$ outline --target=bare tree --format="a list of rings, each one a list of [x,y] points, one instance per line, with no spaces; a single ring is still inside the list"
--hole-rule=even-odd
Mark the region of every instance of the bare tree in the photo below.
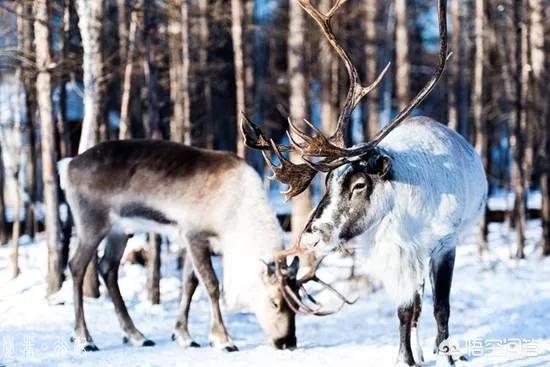
[[[82,40],[83,54],[83,70],[84,92],[83,100],[84,106],[84,116],[82,124],[82,130],[78,152],[81,153],[97,143],[98,126],[101,115],[102,104],[100,92],[103,75],[103,64],[101,40],[101,30],[103,14],[103,1],[97,1],[77,0],[77,9],[79,17],[79,27]]]
[[[13,159],[12,170],[12,176],[15,183],[15,192],[13,204],[14,209],[12,233],[12,247],[10,255],[11,278],[15,278],[20,274],[19,261],[19,241],[21,233],[21,215],[23,182],[21,173],[22,155],[22,138],[21,105],[21,91],[20,84],[17,83],[12,94],[12,101],[14,120],[14,127],[13,131],[14,135],[9,143],[7,138],[2,140],[6,147],[11,147],[10,155]],[[16,80],[20,81],[21,67],[19,64],[16,73]],[[21,23],[20,18],[17,23]]]
[[[59,238],[58,211],[58,192],[57,177],[55,169],[55,125],[53,119],[51,74],[52,62],[50,51],[50,39],[48,1],[44,0],[34,0],[34,23],[37,73],[36,84],[38,107],[40,119],[43,190],[45,209],[46,239],[48,250],[48,261],[47,294],[53,294],[61,288],[62,280],[61,257],[61,249]]]
[[[475,147],[477,152],[482,159],[485,167],[487,167],[487,143],[488,135],[484,113],[484,71],[485,49],[484,40],[486,36],[485,31],[485,0],[479,0],[475,2],[475,18],[474,22],[475,28],[475,44],[474,71],[472,93],[472,99],[473,117],[475,128]],[[480,257],[486,251],[487,245],[487,227],[486,216],[484,216],[479,225],[480,236],[478,250]]]
[[[544,65],[546,61],[545,54],[545,20],[547,23],[549,13],[544,0],[529,0],[529,6],[530,10],[529,19],[529,24],[530,62],[531,68],[529,88],[531,97],[531,114],[529,120],[529,125],[533,126],[533,140],[535,127],[538,126],[541,133],[540,140],[541,153],[539,158],[541,169],[540,184],[542,200],[541,214],[543,230],[542,247],[542,253],[546,256],[550,255],[550,173],[549,175],[550,167],[548,154],[550,154],[549,134],[550,130],[549,121],[549,111],[548,103],[544,101],[547,96],[546,91],[548,87],[548,65]],[[546,31],[550,30],[548,26]]]
[[[181,31],[182,53],[181,76],[181,93],[180,91],[182,107],[183,127],[183,142],[186,144],[191,144],[192,131],[191,116],[189,76],[190,64],[190,55],[189,51],[190,47],[189,32],[190,32],[189,17],[189,0],[182,0],[181,7]]]
[[[178,0],[173,0],[167,3],[167,11],[169,22],[169,35],[168,35],[170,66],[169,72],[170,82],[170,95],[172,107],[172,112],[170,124],[170,139],[177,142],[182,142],[186,124],[184,121],[182,79],[183,59],[182,61],[183,52],[181,51],[183,40],[182,30],[183,26],[183,20],[187,20],[187,13],[184,17],[182,11],[187,11],[187,5],[184,9],[182,2]]]
[[[77,10],[79,17],[79,27],[82,40],[83,54],[83,70],[84,92],[83,100],[84,106],[84,116],[82,124],[82,131],[78,151],[80,154],[98,142],[99,119],[101,118],[102,102],[101,84],[103,80],[103,64],[101,40],[101,29],[104,12],[104,1],[99,1],[77,0]],[[87,269],[84,284],[84,295],[95,298],[99,297],[99,282],[97,274],[97,255],[95,255]]]
[[[202,82],[203,99],[205,115],[204,134],[205,146],[212,149],[214,146],[214,140],[215,136],[214,131],[212,105],[212,88],[209,68],[208,65],[209,29],[208,18],[208,0],[198,0],[199,21],[199,43],[198,62],[200,70],[200,75]],[[248,81],[250,78],[247,74],[244,78]]]
[[[149,236],[149,246],[147,259],[147,291],[148,299],[151,304],[160,304],[160,280],[161,276],[160,272],[161,262],[161,239],[158,234],[150,233]]]
[[[4,244],[7,240],[8,236],[7,224],[6,215],[6,209],[4,193],[5,185],[5,177],[3,159],[2,151],[2,147],[0,145],[0,245]]]
[[[133,72],[136,50],[136,44],[137,30],[139,19],[138,12],[134,9],[131,13],[130,25],[128,35],[128,40],[123,43],[127,46],[125,62],[121,102],[121,107],[119,133],[119,139],[127,139],[131,137],[130,120],[129,111],[130,113],[130,101],[132,89],[132,84]]]
[[[378,36],[381,26],[378,21],[381,5],[380,1],[365,0],[366,20],[365,26],[366,30],[366,42],[364,47],[366,75],[366,82],[369,84],[373,82],[377,75],[377,71],[379,66],[378,53]],[[377,87],[365,97],[365,104],[368,115],[364,137],[373,137],[379,129],[378,127],[379,99],[379,93]]]
[[[401,109],[408,104],[410,92],[410,69],[411,69],[409,56],[408,23],[407,0],[395,0],[395,16],[396,20],[395,33],[396,40],[395,42],[396,64],[395,66],[396,70],[396,96],[398,107]]]
[[[448,126],[459,132],[459,125],[457,99],[458,90],[458,81],[461,70],[459,63],[460,57],[455,57],[449,61],[449,68],[447,76],[448,84]],[[461,15],[462,3],[458,0],[451,0],[451,27],[452,31],[451,38],[451,49],[455,52],[460,52],[461,49],[460,44],[461,39],[463,36],[462,32]]]
[[[319,77],[321,86],[320,94],[321,112],[322,131],[327,134],[331,134],[336,128],[337,112],[335,108],[337,105],[337,93],[333,93],[332,86],[333,79],[338,78],[337,72],[338,71],[334,56],[331,47],[324,39],[320,38],[319,41],[319,63],[320,73]],[[332,0],[322,0],[320,4],[321,11],[328,12],[332,4]],[[336,69],[336,73],[332,72]]]
[[[288,73],[290,92],[289,106],[290,118],[299,128],[306,130],[307,127],[303,121],[307,117],[306,86],[304,60],[304,13],[297,1],[290,1],[289,6],[288,56]],[[312,206],[310,189],[308,189],[300,195],[292,199],[291,220],[292,238],[294,243],[304,227]],[[291,153],[291,159],[299,159],[299,156],[295,156]]]
[[[236,94],[236,108],[237,124],[240,117],[240,112],[246,110],[245,99],[245,91],[246,87],[245,74],[243,35],[244,8],[243,3],[244,0],[231,0],[231,11],[232,27],[231,27],[233,46],[235,74]],[[242,139],[238,138],[237,141],[237,155],[241,157],[245,157],[245,147]]]
[[[525,243],[526,201],[524,171],[524,147],[523,128],[526,122],[526,117],[524,108],[525,104],[525,95],[524,91],[526,83],[525,56],[526,46],[525,41],[526,33],[524,21],[524,3],[520,0],[514,1],[515,48],[515,97],[514,116],[512,120],[513,124],[511,128],[510,145],[513,154],[512,171],[512,184],[514,192],[514,221],[517,234],[516,250],[515,257],[520,258],[525,258],[524,247]]]

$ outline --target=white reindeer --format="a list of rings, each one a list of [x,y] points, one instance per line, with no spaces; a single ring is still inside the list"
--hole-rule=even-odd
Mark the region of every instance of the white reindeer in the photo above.
[[[229,304],[248,306],[256,315],[270,342],[279,349],[296,347],[295,316],[285,303],[273,272],[274,264],[269,262],[283,247],[282,231],[263,190],[260,178],[252,168],[233,154],[199,149],[165,141],[130,140],[105,142],[60,165],[61,182],[74,218],[78,239],[78,245],[69,263],[74,285],[75,331],[74,340],[78,349],[89,351],[98,350],[87,329],[83,309],[82,286],[85,270],[101,241],[106,238],[106,247],[99,265],[99,271],[107,287],[126,341],[143,346],[155,345],[136,328],[129,315],[121,295],[117,281],[119,264],[125,248],[128,233],[146,230],[170,235],[187,243],[188,254],[183,270],[181,307],[173,338],[183,346],[197,347],[188,331],[188,317],[191,300],[199,281],[205,286],[210,300],[211,320],[210,343],[229,352],[237,350],[226,330],[219,307],[220,292],[211,261],[211,255],[223,255],[225,294]],[[268,261],[266,267],[260,260]]]
[[[287,279],[287,274],[295,274],[278,268],[277,274],[289,306],[298,312],[320,315],[326,313],[303,302],[288,285],[293,284],[298,287],[310,280],[321,282],[314,273],[324,256],[358,235],[364,235],[364,242],[373,248],[374,263],[378,264],[377,272],[391,296],[397,301],[400,326],[400,347],[396,363],[411,366],[423,363],[422,351],[417,334],[417,324],[421,310],[424,280],[429,272],[433,290],[434,312],[438,330],[435,344],[439,362],[452,366],[458,357],[456,353],[449,353],[449,336],[448,323],[450,311],[449,299],[455,256],[455,248],[462,234],[471,228],[485,208],[487,197],[487,181],[481,160],[469,143],[456,132],[427,117],[406,118],[410,113],[434,87],[442,74],[447,57],[446,18],[446,1],[438,0],[440,41],[439,65],[434,76],[406,108],[368,143],[349,148],[344,145],[345,129],[354,108],[365,95],[379,83],[387,68],[371,86],[363,87],[360,83],[358,74],[349,57],[336,40],[330,26],[331,18],[346,0],[339,0],[326,15],[313,6],[309,0],[298,0],[301,6],[319,25],[322,32],[345,64],[350,80],[350,88],[337,124],[337,131],[328,139],[310,123],[316,135],[311,137],[291,123],[290,146],[277,145],[267,139],[257,127],[244,115],[242,129],[248,147],[276,153],[281,164],[277,166],[264,154],[277,179],[289,185],[287,198],[297,195],[307,187],[317,172],[328,172],[326,193],[312,214],[302,234],[302,241],[293,248],[280,253],[280,259],[290,255],[313,253],[318,257],[317,262],[304,277],[297,281]],[[294,164],[285,159],[281,152],[292,150],[298,152],[306,161],[302,164]],[[309,301],[317,302],[308,295]]]

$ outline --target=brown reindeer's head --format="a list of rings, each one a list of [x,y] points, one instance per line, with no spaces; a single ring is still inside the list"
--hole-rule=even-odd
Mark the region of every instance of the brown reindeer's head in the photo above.
[[[377,181],[391,178],[391,158],[383,153],[377,146],[387,135],[409,116],[412,111],[434,88],[443,72],[447,57],[446,1],[438,0],[439,31],[440,41],[439,63],[434,74],[430,80],[406,107],[368,142],[349,148],[344,145],[345,131],[354,109],[363,98],[378,85],[389,68],[389,63],[370,86],[362,86],[358,73],[349,56],[336,39],[331,27],[331,19],[347,0],[337,0],[327,13],[323,13],[312,4],[311,0],[296,0],[302,8],[318,25],[322,33],[345,65],[350,83],[347,95],[337,122],[336,131],[329,137],[325,137],[312,123],[304,122],[314,133],[312,137],[289,120],[289,131],[290,146],[278,145],[273,140],[267,139],[260,129],[243,113],[241,129],[246,145],[251,148],[261,150],[267,163],[274,172],[274,178],[288,185],[288,190],[284,193],[287,200],[303,192],[309,185],[318,172],[329,173],[325,196],[311,216],[302,234],[307,243],[298,242],[294,247],[280,253],[278,264],[285,264],[288,256],[301,255],[314,252],[317,260],[306,275],[299,280],[291,279],[280,266],[276,267],[275,272],[287,303],[297,313],[324,315],[331,313],[320,310],[320,306],[307,292],[303,286],[308,281],[318,282],[334,293],[343,301],[342,305],[349,302],[333,288],[319,279],[315,274],[317,268],[328,251],[338,247],[342,242],[359,234],[364,230],[367,219],[369,197]],[[284,157],[282,153],[292,151],[298,153],[305,162],[301,164],[294,164]],[[265,151],[272,151],[281,163],[276,166]],[[301,290],[303,295],[316,306],[307,306],[295,289]]]
[[[259,322],[272,345],[278,349],[294,349],[297,344],[295,322],[295,314],[285,301],[285,298],[276,273],[278,269],[285,274],[286,279],[292,283],[296,278],[296,274],[298,270],[298,263],[293,263],[289,268],[283,264],[277,266],[273,261],[265,264],[262,274],[262,281],[265,294],[261,296],[257,303],[255,312]]]

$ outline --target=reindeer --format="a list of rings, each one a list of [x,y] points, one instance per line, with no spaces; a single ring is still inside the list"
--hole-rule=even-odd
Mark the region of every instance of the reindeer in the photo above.
[[[425,278],[428,272],[432,284],[437,332],[435,351],[443,364],[453,365],[458,355],[449,352],[449,300],[455,256],[455,249],[461,235],[475,223],[484,209],[487,198],[487,182],[482,162],[470,144],[456,132],[427,117],[408,118],[411,112],[433,90],[443,71],[448,57],[447,52],[446,0],[438,0],[440,46],[439,61],[434,75],[414,99],[388,124],[368,142],[351,147],[345,147],[344,137],[353,110],[364,96],[379,84],[389,65],[385,68],[370,86],[361,85],[358,73],[346,51],[339,44],[331,28],[331,20],[346,0],[338,0],[327,13],[322,13],[308,0],[297,0],[305,12],[314,19],[323,34],[345,65],[350,82],[349,89],[336,125],[336,130],[328,139],[315,126],[305,121],[315,135],[309,135],[290,121],[290,146],[274,144],[243,112],[241,129],[248,147],[261,150],[276,179],[288,185],[286,199],[293,197],[304,191],[318,172],[327,172],[326,192],[310,217],[299,241],[294,247],[279,254],[281,261],[288,256],[315,254],[317,260],[306,274],[298,280],[289,278],[294,274],[277,265],[276,273],[288,304],[297,313],[320,315],[329,314],[303,287],[306,282],[315,281],[327,286],[314,274],[325,255],[344,246],[347,241],[361,235],[365,243],[371,244],[379,277],[398,306],[400,341],[397,363],[401,365],[421,365],[423,357],[417,333]],[[290,151],[298,153],[305,162],[300,164],[292,163],[282,155]],[[310,302],[302,301],[302,297],[289,286],[293,284],[300,289]],[[273,152],[278,157],[279,165],[274,164],[266,152]],[[342,304],[351,302],[331,288],[343,300]]]
[[[82,286],[86,268],[102,240],[106,238],[104,254],[99,262],[98,269],[112,299],[118,320],[124,333],[124,341],[140,346],[153,346],[154,342],[146,338],[135,326],[128,312],[118,286],[118,270],[129,233],[137,231],[152,231],[168,235],[187,244],[187,255],[183,271],[181,304],[172,339],[185,347],[199,347],[188,332],[188,317],[192,297],[200,281],[206,290],[210,301],[211,317],[210,344],[229,352],[237,350],[225,327],[219,305],[220,292],[210,255],[218,254],[223,256],[225,297],[230,305],[248,307],[255,313],[269,340],[278,349],[296,347],[295,315],[285,302],[274,272],[274,254],[283,248],[282,231],[263,190],[260,177],[251,167],[231,153],[204,150],[166,141],[137,140],[103,142],[78,156],[60,164],[60,179],[73,215],[78,239],[78,244],[69,263],[73,281],[75,321],[74,340],[76,348],[85,351],[98,351],[88,331],[84,316]]]

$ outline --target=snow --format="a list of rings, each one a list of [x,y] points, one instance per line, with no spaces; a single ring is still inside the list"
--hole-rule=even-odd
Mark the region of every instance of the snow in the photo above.
[[[21,246],[21,274],[16,280],[8,280],[7,263],[9,248],[0,247],[0,365],[13,366],[223,366],[233,367],[250,366],[380,366],[393,365],[398,345],[398,324],[395,307],[382,289],[367,290],[366,281],[344,281],[350,270],[351,259],[335,255],[329,258],[321,276],[336,283],[336,287],[349,295],[361,295],[356,305],[345,307],[340,313],[325,317],[299,317],[297,323],[299,348],[294,351],[276,351],[268,345],[253,315],[224,312],[226,324],[240,352],[228,354],[208,347],[209,309],[207,298],[200,288],[192,304],[189,331],[204,348],[184,350],[169,338],[178,312],[179,278],[175,263],[175,252],[164,251],[161,287],[161,305],[150,306],[145,299],[145,269],[138,265],[125,264],[121,270],[120,284],[130,312],[138,328],[157,343],[156,347],[144,348],[122,344],[121,333],[111,302],[106,295],[97,300],[85,299],[85,305],[88,327],[100,351],[93,353],[78,353],[73,351],[68,338],[72,335],[73,315],[70,279],[55,299],[64,300],[63,305],[50,305],[45,298],[46,247],[40,238],[36,243],[26,243]],[[503,224],[490,224],[490,254],[480,263],[474,236],[468,237],[458,249],[451,303],[451,335],[456,344],[471,357],[466,366],[550,366],[550,259],[540,258],[541,221],[529,221],[528,228],[527,260],[512,260],[509,256],[514,239]],[[427,366],[434,366],[435,360],[432,350],[436,329],[432,315],[431,292],[427,286],[419,331]],[[357,271],[360,275],[368,275],[368,261],[360,261]]]

